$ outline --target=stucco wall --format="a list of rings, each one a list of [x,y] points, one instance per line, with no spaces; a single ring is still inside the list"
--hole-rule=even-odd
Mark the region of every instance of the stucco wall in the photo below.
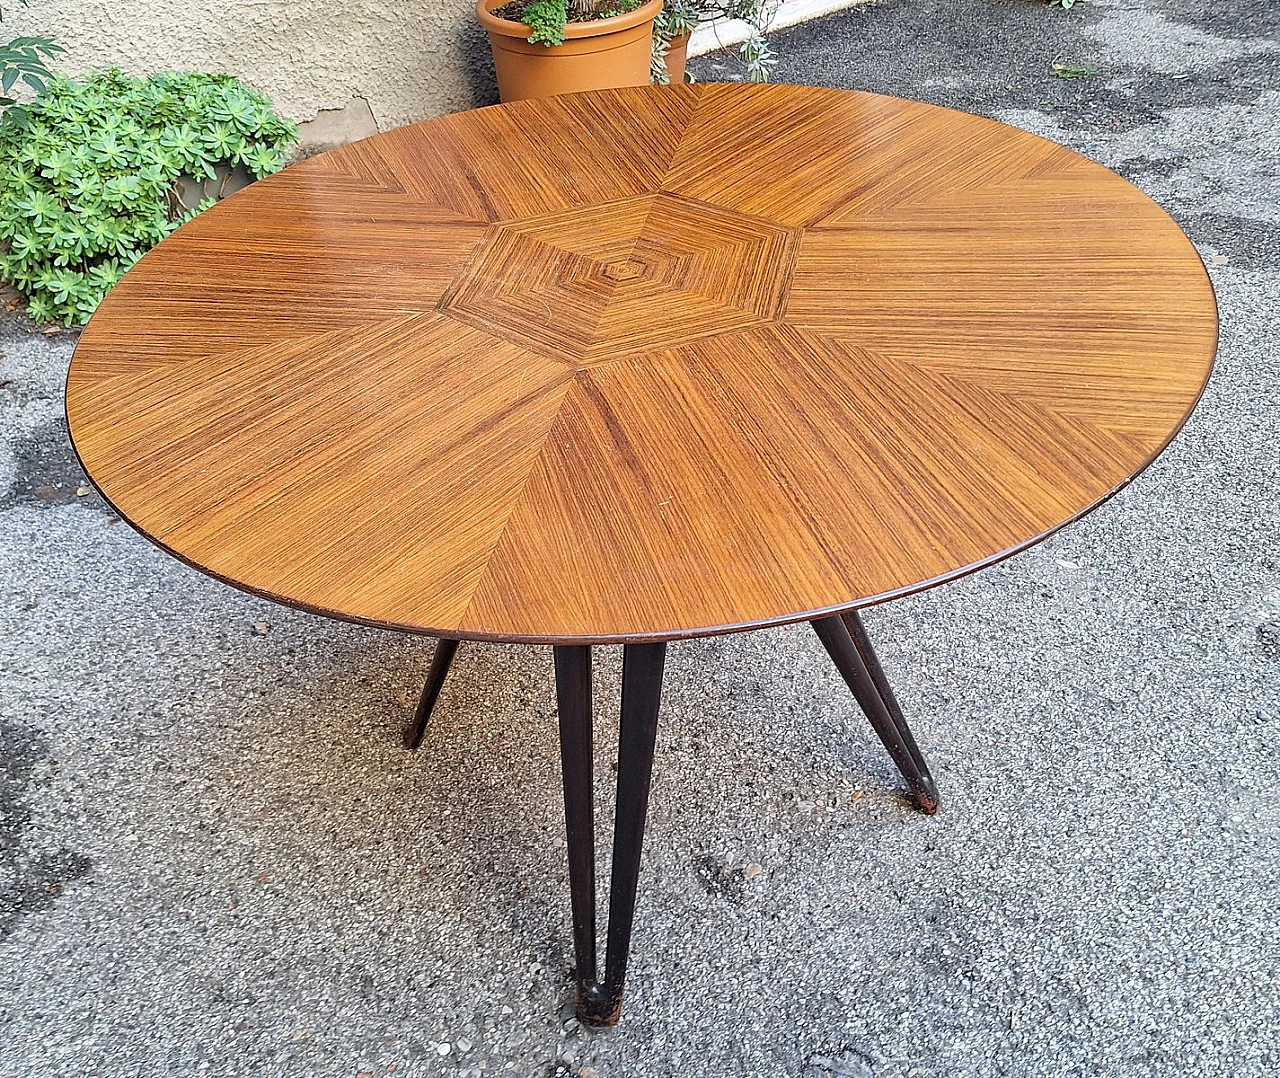
[[[283,113],[298,121],[312,121],[321,110],[343,109],[359,98],[368,103],[378,127],[383,130],[429,116],[496,101],[488,44],[474,19],[473,0],[438,0],[432,3],[393,3],[371,0],[335,4],[312,0],[191,0],[177,5],[163,0],[36,0],[26,9],[7,3],[0,35],[39,34],[50,36],[69,50],[55,68],[65,74],[78,74],[115,63],[134,75],[168,69],[228,71],[266,93]]]
[[[24,34],[48,35],[69,50],[54,66],[61,74],[77,75],[114,64],[137,76],[165,69],[227,71],[266,93],[281,112],[303,124],[302,148],[312,152],[434,115],[492,103],[498,99],[488,43],[473,14],[473,0],[438,0],[434,3],[393,4],[383,0],[341,0],[336,4],[313,0],[189,0],[176,6],[165,0],[34,0],[28,9],[0,0],[6,15],[0,27],[0,40]],[[868,0],[782,0],[773,27],[780,28]],[[745,25],[723,22],[700,27],[689,49],[692,57],[745,39]]]

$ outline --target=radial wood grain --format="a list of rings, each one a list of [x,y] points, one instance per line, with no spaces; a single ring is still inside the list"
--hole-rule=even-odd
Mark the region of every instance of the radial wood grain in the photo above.
[[[1195,250],[1164,212],[1124,180],[1062,147],[983,118],[884,97],[802,87],[701,86],[611,91],[483,109],[404,128],[294,166],[205,212],[144,258],[108,298],[81,338],[67,385],[73,442],[100,491],[142,532],[192,564],[247,589],[324,613],[440,635],[577,642],[688,636],[810,617],[945,580],[1026,546],[1097,504],[1153,459],[1185,420],[1207,378],[1217,337],[1214,298]]]

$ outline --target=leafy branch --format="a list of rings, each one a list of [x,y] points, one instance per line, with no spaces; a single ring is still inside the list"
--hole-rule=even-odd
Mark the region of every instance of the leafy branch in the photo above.
[[[43,93],[52,76],[46,63],[66,50],[48,38],[40,36],[26,36],[15,38],[0,45],[0,112],[17,103],[10,95],[16,84],[20,81],[36,94]],[[24,8],[29,0],[18,0]],[[3,9],[0,9],[0,21],[3,21]]]
[[[653,58],[651,70],[654,83],[665,84],[669,81],[665,58],[672,39],[689,34],[700,22],[721,19],[741,21],[749,27],[749,35],[738,50],[749,81],[758,82],[768,81],[769,70],[777,61],[765,38],[773,20],[777,4],[771,0],[668,0],[655,23]]]

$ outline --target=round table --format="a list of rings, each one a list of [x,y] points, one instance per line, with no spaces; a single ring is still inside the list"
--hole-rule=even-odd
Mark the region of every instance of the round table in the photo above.
[[[209,209],[146,255],[109,295],[80,338],[67,384],[73,442],[95,485],[126,521],[180,559],[235,586],[305,610],[441,639],[407,742],[416,747],[459,639],[554,644],[580,1012],[591,1025],[617,1021],[630,941],[666,641],[809,619],[926,812],[937,809],[937,792],[855,609],[959,576],[1021,550],[1101,503],[1156,457],[1184,422],[1208,378],[1217,335],[1214,295],[1196,251],[1168,215],[1125,180],[1059,145],[986,119],[896,98],[807,87],[711,84],[573,95],[457,114],[389,132],[292,166]],[[591,756],[590,645],[626,644],[606,976],[597,980]]]

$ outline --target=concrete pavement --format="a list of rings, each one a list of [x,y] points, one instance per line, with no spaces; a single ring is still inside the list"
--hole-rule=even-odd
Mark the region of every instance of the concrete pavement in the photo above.
[[[866,620],[942,789],[943,812],[922,818],[899,795],[900,780],[807,627],[784,629],[671,647],[626,1015],[616,1033],[592,1037],[570,1023],[570,936],[550,659],[545,648],[463,645],[422,751],[407,754],[398,741],[431,654],[431,643],[279,609],[203,577],[145,543],[88,491],[66,439],[60,392],[73,337],[45,337],[11,316],[0,332],[0,1076],[617,1076],[761,1075],[812,1078],[1259,1076],[1280,1073],[1280,815],[1274,794],[1280,739],[1280,331],[1280,18],[1270,2],[1243,0],[1208,11],[1194,0],[1095,0],[1066,12],[1019,0],[886,0],[778,36],[779,79],[892,92],[985,113],[1063,141],[1127,175],[1170,209],[1201,248],[1218,291],[1224,327],[1218,368],[1199,411],[1162,459],[1111,503],[1040,547],[971,578],[869,613]],[[603,649],[598,680],[601,776],[617,746],[606,715],[619,681],[618,649]],[[1057,79],[1054,61],[1091,68],[1091,78]]]

